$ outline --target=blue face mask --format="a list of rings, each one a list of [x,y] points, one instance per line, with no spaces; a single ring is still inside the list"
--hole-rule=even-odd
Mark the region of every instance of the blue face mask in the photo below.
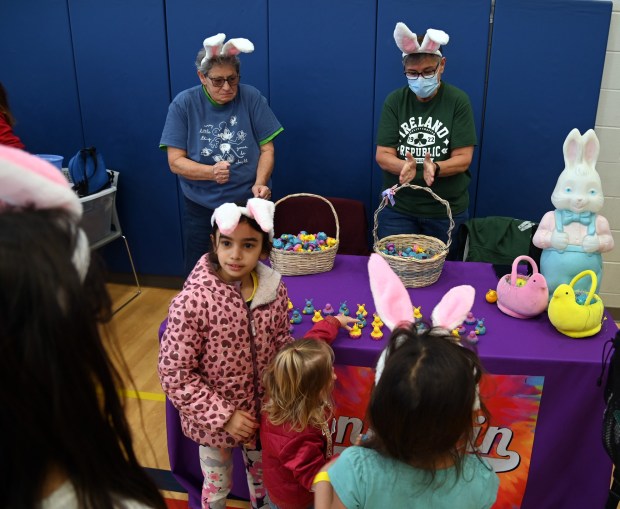
[[[416,79],[407,79],[410,90],[418,97],[424,99],[429,97],[438,89],[439,83],[436,76],[429,78],[424,78],[420,76]]]

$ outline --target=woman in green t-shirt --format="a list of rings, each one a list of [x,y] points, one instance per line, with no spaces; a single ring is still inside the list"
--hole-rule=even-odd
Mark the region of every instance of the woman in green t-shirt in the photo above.
[[[440,50],[442,44],[446,44],[450,38],[444,31],[429,29],[425,36],[417,36],[409,31],[404,24],[398,22],[394,34],[397,45],[403,52],[403,66],[408,85],[390,93],[384,103],[377,136],[376,161],[383,171],[383,189],[407,183],[429,188],[440,197],[449,203],[454,224],[451,234],[452,241],[448,258],[453,259],[458,247],[456,240],[459,226],[468,219],[470,166],[477,141],[472,109],[467,93],[441,80],[447,62]],[[428,192],[406,188],[396,194],[394,205],[385,207],[379,217],[379,238],[399,234],[422,234],[435,237],[447,243],[450,221],[446,208]]]

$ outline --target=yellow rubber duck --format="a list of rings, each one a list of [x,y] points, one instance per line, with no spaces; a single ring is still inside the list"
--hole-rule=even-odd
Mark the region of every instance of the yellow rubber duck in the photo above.
[[[384,325],[379,316],[377,315],[379,314],[374,313],[373,316],[374,318],[371,324],[371,326],[376,327],[383,327]]]
[[[372,332],[371,333],[371,337],[376,340],[380,339],[383,337],[383,333],[378,325],[375,325]]]
[[[413,315],[415,320],[418,321],[422,319],[423,317],[422,313],[421,312],[421,306],[420,306],[415,307],[414,305],[413,311]]]
[[[490,303],[494,303],[497,302],[497,294],[496,290],[490,289],[489,289],[485,296],[486,301]]]
[[[293,304],[291,300],[290,299],[289,297],[288,302],[288,310],[294,309],[293,308]]]
[[[365,308],[365,304],[358,304],[358,308],[356,314],[357,315],[361,314],[365,317],[368,313]]]
[[[349,336],[354,339],[356,339],[360,337],[361,335],[361,330],[356,322],[355,322],[353,326],[349,332]]]
[[[323,318],[320,310],[315,310],[314,315],[312,319],[312,322],[316,323],[323,320],[325,318]]]

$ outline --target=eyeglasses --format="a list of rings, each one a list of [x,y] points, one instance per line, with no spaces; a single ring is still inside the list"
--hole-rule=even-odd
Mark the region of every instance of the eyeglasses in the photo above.
[[[433,70],[425,70],[421,72],[413,71],[405,71],[404,73],[407,79],[417,80],[421,76],[424,78],[430,78],[434,77],[441,63],[441,60]]]
[[[224,83],[228,83],[230,87],[234,87],[238,84],[240,79],[240,75],[235,75],[237,76],[233,76],[226,78],[219,77],[217,78],[211,78],[210,76],[206,76],[211,82],[214,87],[218,88],[222,88],[224,85]]]

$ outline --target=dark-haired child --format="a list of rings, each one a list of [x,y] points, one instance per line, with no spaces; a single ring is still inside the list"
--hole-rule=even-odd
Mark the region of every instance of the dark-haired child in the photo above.
[[[411,321],[412,304],[407,290],[383,258],[373,253],[369,261],[369,277],[376,308],[383,321],[393,332],[377,366],[376,385],[371,396],[367,414],[372,432],[369,439],[345,450],[335,463],[326,466],[316,477],[315,508],[373,508],[382,507],[483,509],[492,507],[497,495],[499,479],[487,462],[476,453],[474,423],[478,412],[488,413],[479,398],[478,385],[483,371],[477,354],[456,342],[450,331],[463,322],[474,301],[475,289],[467,285],[455,287],[446,293],[430,315],[433,327],[420,333]]]
[[[282,347],[293,340],[289,331],[287,292],[279,273],[258,261],[269,256],[273,234],[274,203],[252,197],[244,208],[229,202],[217,208],[213,215],[213,251],[200,259],[186,281],[181,292],[174,298],[169,309],[168,324],[162,338],[159,363],[159,373],[164,391],[180,413],[183,432],[200,445],[200,460],[203,473],[202,506],[206,508],[224,508],[232,483],[232,449],[241,444],[253,507],[266,507],[267,501],[262,483],[261,449],[257,434],[264,393],[262,375],[270,361]],[[333,319],[320,321],[309,334],[321,339],[334,340],[341,322]]]
[[[86,235],[79,226],[83,207],[62,173],[46,161],[15,148],[0,146],[0,384],[4,388],[0,393],[0,437],[0,505],[5,508],[34,509],[96,508],[105,509],[165,509],[165,503],[153,482],[137,460],[123,406],[123,378],[107,354],[111,352],[124,364],[116,343],[101,333],[107,330],[101,325],[111,317],[111,302],[102,273],[90,261],[90,249]]]
[[[428,330],[419,335],[413,325],[395,330],[390,341],[391,352],[387,357],[382,375],[372,394],[368,412],[372,435],[360,445],[347,448],[328,470],[330,483],[319,483],[316,491],[333,489],[331,500],[326,505],[315,503],[317,508],[363,508],[386,507],[482,509],[491,507],[496,499],[499,482],[497,476],[484,459],[467,451],[473,449],[475,408],[477,400],[477,387],[482,369],[475,353],[455,343],[449,335],[439,337],[431,335]]]

